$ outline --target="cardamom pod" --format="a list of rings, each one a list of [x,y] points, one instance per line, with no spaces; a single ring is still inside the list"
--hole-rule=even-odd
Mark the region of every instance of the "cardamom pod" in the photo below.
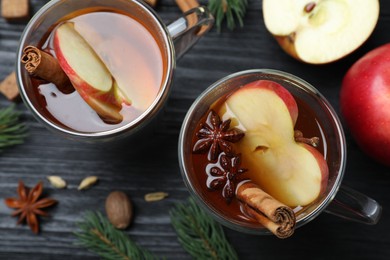
[[[97,183],[98,179],[98,177],[96,176],[89,176],[85,178],[81,181],[81,182],[78,188],[78,190],[84,190],[89,188],[93,185]]]
[[[47,176],[47,178],[51,185],[56,188],[61,189],[65,188],[67,185],[66,181],[59,176]]]
[[[150,202],[158,201],[163,199],[167,197],[169,194],[165,192],[156,192],[152,193],[149,193],[144,196],[145,201]]]

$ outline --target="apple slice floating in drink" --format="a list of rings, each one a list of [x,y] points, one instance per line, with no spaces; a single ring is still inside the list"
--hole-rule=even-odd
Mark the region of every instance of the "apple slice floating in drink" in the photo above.
[[[294,127],[298,114],[298,108],[294,98],[285,88],[275,82],[264,80],[260,80],[248,84],[233,93],[226,101],[224,110],[229,111],[227,116],[231,117],[233,122],[237,122],[239,128],[245,131],[245,137],[238,144],[238,149],[242,154],[243,161],[250,172],[250,178],[274,198],[291,207],[307,205],[315,200],[326,188],[328,177],[328,169],[327,164],[322,154],[314,148],[306,144],[294,141]]]
[[[322,64],[331,62],[340,59],[355,50],[366,41],[373,31],[379,18],[379,0],[355,0],[351,1],[343,0],[320,0],[316,1],[310,0],[263,0],[263,13],[265,24],[267,29],[276,39],[281,46],[287,53],[296,58],[305,62],[313,64]]]
[[[85,40],[74,28],[73,23],[64,23],[56,29],[54,40],[54,49],[58,60],[61,67],[67,75],[75,88],[86,102],[102,117],[108,122],[115,123],[122,121],[122,115],[119,113],[121,109],[121,105],[123,101],[123,95],[120,94],[120,90],[116,90],[115,80],[105,65],[96,54],[89,44]]]

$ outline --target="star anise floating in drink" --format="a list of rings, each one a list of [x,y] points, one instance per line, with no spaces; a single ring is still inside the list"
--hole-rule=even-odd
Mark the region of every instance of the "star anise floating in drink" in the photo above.
[[[231,157],[233,154],[233,149],[231,144],[239,141],[245,136],[244,132],[236,128],[229,129],[230,127],[231,120],[221,121],[220,117],[215,111],[211,110],[208,115],[205,123],[201,124],[201,129],[195,134],[199,139],[195,144],[193,148],[193,153],[204,153],[209,152],[209,159],[216,160],[221,152],[223,152]]]
[[[12,214],[13,217],[19,215],[19,219],[17,223],[19,224],[27,220],[27,223],[36,235],[39,231],[39,226],[38,215],[43,216],[47,216],[47,213],[42,210],[57,203],[57,201],[53,199],[49,198],[40,198],[42,194],[43,190],[43,185],[40,181],[34,188],[29,190],[22,181],[19,181],[17,192],[19,197],[17,198],[6,198],[5,203],[8,207],[16,209]]]
[[[232,143],[235,143],[241,140],[245,136],[244,132],[236,128],[230,128],[231,120],[222,121],[218,114],[212,109],[208,114],[205,122],[200,124],[200,130],[195,134],[199,139],[195,144],[193,148],[193,153],[208,153],[208,161],[218,161],[210,169],[206,170],[208,175],[207,182],[207,186],[209,189],[216,190],[222,189],[222,195],[228,204],[232,199],[235,195],[235,191],[237,176],[248,170],[240,168],[241,161],[241,157],[234,152]]]
[[[240,155],[235,155],[237,156],[230,157],[222,153],[220,157],[219,156],[218,166],[211,167],[208,174],[207,184],[208,188],[215,190],[222,189],[222,195],[226,200],[229,203],[235,194],[236,182],[238,176],[247,171],[248,170],[240,167],[241,159]]]

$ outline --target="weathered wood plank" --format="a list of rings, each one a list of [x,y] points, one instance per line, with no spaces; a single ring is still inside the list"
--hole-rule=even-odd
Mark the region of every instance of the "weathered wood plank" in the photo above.
[[[318,88],[338,110],[338,94],[342,77],[351,64],[368,50],[390,41],[390,2],[381,0],[382,9],[380,21],[373,35],[362,48],[347,58],[331,65],[321,66],[312,66],[295,61],[284,53],[265,29],[261,13],[261,1],[251,0],[248,14],[245,20],[245,27],[232,32],[224,30],[219,35],[214,29],[178,62],[170,98],[153,136],[149,136],[143,145],[134,147],[129,141],[113,145],[89,145],[66,140],[50,132],[35,120],[22,104],[17,105],[30,129],[30,135],[25,144],[7,150],[0,154],[0,200],[15,193],[18,179],[22,179],[30,186],[50,175],[60,175],[68,181],[69,187],[65,190],[54,190],[46,181],[47,193],[61,202],[50,211],[51,218],[43,221],[41,235],[35,236],[24,226],[15,226],[16,219],[10,217],[10,210],[0,201],[0,259],[95,259],[95,255],[75,245],[74,232],[84,210],[103,210],[104,200],[111,190],[118,189],[127,192],[135,204],[135,218],[131,228],[125,232],[141,245],[168,259],[191,259],[180,246],[170,223],[168,212],[176,201],[184,201],[189,195],[182,181],[177,162],[177,139],[185,113],[195,98],[213,82],[231,73],[250,68],[270,68],[283,70],[304,78]],[[361,152],[349,135],[347,130],[349,155],[345,183],[377,199],[385,208],[381,222],[376,226],[366,226],[349,222],[326,214],[322,215],[308,225],[299,229],[293,237],[283,242],[273,237],[255,236],[226,230],[229,238],[235,246],[241,259],[287,259],[304,258],[327,259],[331,258],[386,259],[390,256],[390,220],[387,210],[390,205],[390,184],[389,169],[376,164]],[[17,44],[25,24],[9,24],[0,18],[0,77],[4,77],[13,70]],[[171,21],[181,13],[172,0],[161,0],[157,10],[164,21]],[[76,190],[81,179],[89,175],[97,175],[100,179],[99,184],[83,193]],[[144,194],[154,191],[166,191],[171,195],[160,203],[146,203],[143,199]],[[36,12],[47,0],[31,0],[32,12]],[[6,106],[10,103],[0,96],[0,107]]]

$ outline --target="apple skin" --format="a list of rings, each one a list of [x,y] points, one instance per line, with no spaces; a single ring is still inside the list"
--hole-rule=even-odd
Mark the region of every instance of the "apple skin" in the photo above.
[[[265,80],[260,80],[246,84],[229,96],[225,103],[226,108],[221,109],[220,116],[226,111],[245,133],[245,138],[236,144],[242,156],[243,160],[251,175],[249,178],[276,199],[291,207],[308,205],[325,192],[327,187],[329,172],[327,163],[323,156],[317,149],[304,143],[297,142],[294,137],[294,128],[298,115],[298,108],[294,98],[288,90],[276,82]]]
[[[91,108],[95,110],[104,121],[108,123],[118,123],[122,121],[123,117],[120,113],[122,106],[124,96],[119,92],[115,81],[109,71],[82,36],[74,29],[74,25],[70,23],[64,23],[57,28],[54,36],[54,40],[53,44],[57,59],[62,69],[66,73],[75,89]]]
[[[107,92],[103,92],[91,86],[85,81],[81,79],[78,75],[71,67],[64,58],[60,50],[56,52],[57,58],[62,68],[69,78],[72,84],[79,94],[93,110],[95,110],[106,122],[114,124],[119,123],[123,120],[123,116],[120,113],[121,107],[118,102],[116,95],[114,95],[112,91]]]
[[[56,55],[57,58],[61,67],[67,75],[75,88],[80,94],[84,100],[88,103],[88,99],[92,97],[93,98],[97,99],[102,102],[112,104],[117,104],[117,100],[115,96],[112,91],[104,92],[94,87],[89,84],[79,76],[77,72],[71,67],[61,50],[60,45],[60,40],[57,33],[54,37],[54,42],[53,42]]]
[[[366,154],[385,165],[390,166],[390,69],[390,44],[386,44],[371,51],[358,60],[348,71],[343,80],[340,95],[340,99],[341,113],[355,141]]]

